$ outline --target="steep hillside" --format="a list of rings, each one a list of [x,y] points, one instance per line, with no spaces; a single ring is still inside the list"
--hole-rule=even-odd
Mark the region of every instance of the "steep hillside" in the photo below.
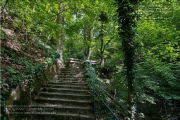
[[[34,79],[33,79],[35,75],[37,75],[48,68],[48,66],[52,66],[53,63],[55,63],[57,58],[59,57],[57,51],[56,53],[56,48],[51,48],[53,47],[48,46],[42,42],[42,37],[40,36],[35,36],[32,34],[30,35],[24,32],[25,30],[20,26],[15,26],[16,20],[8,14],[2,13],[1,20],[1,27],[0,31],[1,39],[1,54],[0,58],[1,64],[1,99],[2,103],[0,104],[4,105],[6,103],[2,102],[9,97],[11,92],[11,96],[12,94],[12,90],[17,88],[19,86],[23,87],[24,90],[32,83]]]

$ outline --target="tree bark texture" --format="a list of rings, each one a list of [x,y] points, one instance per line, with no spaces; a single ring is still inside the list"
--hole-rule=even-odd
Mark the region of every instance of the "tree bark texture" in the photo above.
[[[63,47],[64,35],[63,31],[64,25],[64,15],[65,5],[63,4],[63,0],[60,0],[59,7],[59,13],[57,15],[57,23],[61,26],[58,33],[58,52],[60,56],[60,60],[63,60]]]
[[[117,11],[119,20],[119,35],[120,35],[122,39],[122,43],[124,54],[124,58],[125,56],[124,62],[126,70],[126,78],[128,82],[128,107],[129,115],[128,117],[132,120],[136,119],[135,118],[136,109],[135,106],[135,97],[134,74],[134,53],[135,55],[134,38],[135,34],[134,32],[136,13],[135,15],[136,9],[136,5],[138,2],[138,0],[116,0],[117,2],[118,7]]]

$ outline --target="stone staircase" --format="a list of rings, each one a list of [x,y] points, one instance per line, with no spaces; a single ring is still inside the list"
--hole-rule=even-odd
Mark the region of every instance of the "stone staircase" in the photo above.
[[[95,120],[94,116],[93,101],[91,96],[90,95],[90,90],[87,85],[86,80],[84,76],[84,72],[83,69],[74,67],[70,66],[72,67],[65,68],[61,68],[59,74],[57,74],[56,79],[43,84],[41,90],[38,95],[33,101],[33,102],[29,107],[18,119],[19,120],[21,119],[26,120]]]

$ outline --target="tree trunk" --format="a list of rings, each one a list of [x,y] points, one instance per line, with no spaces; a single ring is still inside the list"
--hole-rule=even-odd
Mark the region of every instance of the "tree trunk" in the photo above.
[[[123,1],[117,0],[118,10],[117,9],[119,20],[119,34],[122,38],[122,43],[124,54],[124,58],[125,56],[124,62],[126,70],[126,78],[128,82],[128,106],[129,116],[128,116],[131,120],[135,120],[136,107],[135,106],[135,94],[134,87],[135,89],[134,82],[134,56],[135,52],[134,43],[134,35],[135,35],[134,31],[136,14],[135,13],[135,6],[138,2],[138,0],[121,0]]]
[[[89,42],[88,47],[88,51],[87,60],[90,60],[91,55],[92,51],[92,48],[91,43],[93,40],[93,27],[89,27],[88,32],[88,38]]]
[[[100,68],[101,70],[104,66],[104,33],[103,32],[104,28],[103,21],[101,21],[101,25],[100,38],[101,42],[100,53],[100,57],[101,61],[100,62]]]
[[[92,52],[91,47],[88,47],[88,51],[87,60],[90,60],[90,57]]]
[[[89,60],[91,56],[92,50],[91,42],[93,41],[93,29],[94,31],[93,27],[90,26],[86,27],[84,29],[84,40],[85,42],[83,43],[88,44],[84,46],[88,46],[85,48],[85,59],[88,60]]]
[[[60,56],[60,60],[63,60],[63,47],[64,35],[63,31],[64,25],[64,13],[65,7],[63,3],[63,0],[60,0],[59,7],[59,13],[57,15],[57,23],[61,26],[58,32],[58,52]]]

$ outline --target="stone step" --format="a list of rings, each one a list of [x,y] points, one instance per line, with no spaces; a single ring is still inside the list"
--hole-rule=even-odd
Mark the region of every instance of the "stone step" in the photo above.
[[[81,68],[74,68],[70,67],[67,67],[59,69],[62,70],[73,70],[75,69],[80,70],[84,70]]]
[[[59,112],[64,113],[62,112],[71,113],[76,113],[86,114],[90,113],[88,114],[92,113],[91,114],[93,113],[93,108],[90,106],[79,106],[81,107],[77,106],[64,106],[52,105],[36,104],[37,105],[33,105],[29,106],[27,110],[30,112],[45,112],[43,113],[48,112]]]
[[[56,112],[52,113],[54,112],[44,113],[39,112],[35,112],[30,114],[29,113],[25,113],[20,116],[18,112],[16,118],[23,120],[95,120],[94,114],[88,114],[74,113],[60,112]]]
[[[87,79],[81,78],[61,78],[53,81],[58,82],[64,82],[69,81],[82,82],[80,81],[86,82]]]
[[[74,72],[70,71],[63,71],[58,73],[57,74],[57,75],[66,74],[75,75],[79,74],[80,75],[84,75],[85,72],[83,71],[72,71]]]
[[[67,105],[65,106],[61,105],[45,104],[47,105],[43,104],[35,104],[33,105],[21,107],[17,109],[17,107],[8,107],[8,112],[12,114],[13,113],[17,114],[18,113],[25,114],[29,113],[27,114],[40,113],[38,114],[42,113],[44,114],[47,113],[62,113],[64,112],[74,114],[74,113],[87,114],[93,114],[93,110],[92,106],[70,106],[72,105],[68,106]]]
[[[55,85],[49,84],[44,84],[46,85],[42,85],[42,87],[51,88],[61,88],[74,89],[80,89],[81,91],[81,89],[85,90],[89,90],[90,89],[86,86],[82,86],[72,85],[59,85],[53,84]]]
[[[62,71],[57,73],[58,75],[63,74],[69,74],[73,75],[78,74],[84,75],[85,72],[83,71]]]
[[[86,78],[82,76],[83,77],[78,77],[66,76],[62,76],[58,75],[57,78],[61,78],[70,79],[86,79]]]
[[[63,99],[67,99],[82,100],[90,100],[91,98],[90,94],[76,94],[72,93],[74,94],[70,93],[65,93],[53,92],[55,93],[49,92],[41,92],[40,91],[39,96],[44,97],[59,98]]]
[[[82,69],[74,68],[68,69],[66,68],[64,69],[65,68],[61,69],[60,68],[59,73],[66,72],[84,72],[84,70]]]
[[[61,81],[57,82],[59,81],[55,81],[53,82],[49,82],[46,84],[57,85],[70,85],[83,86],[87,86],[88,84],[84,81],[76,82],[78,81]]]
[[[71,73],[73,72],[66,73],[68,72],[63,72],[57,75],[84,75],[84,73],[83,72]]]
[[[83,80],[87,78],[83,77],[76,77],[64,76],[58,76],[58,78],[71,79],[76,79],[74,80],[83,79]]]
[[[84,75],[85,72],[83,71],[62,71],[57,73],[58,75],[63,74],[72,74],[72,75],[76,74],[80,74]]]
[[[93,106],[91,105],[87,105],[85,106],[73,104],[73,105],[64,104],[56,103],[58,104],[54,103],[41,103],[33,101],[31,105],[32,106],[37,106],[35,105],[40,106],[58,106],[67,107],[71,106],[76,107],[86,107],[93,108]]]
[[[48,82],[42,85],[42,86],[46,86],[44,85],[49,86],[60,86],[58,87],[63,86],[74,86],[81,87],[79,86],[85,87],[89,87],[86,85],[88,85],[86,81],[78,81],[80,82],[76,81],[64,81],[58,80],[60,81],[52,82]]]
[[[93,105],[93,101],[91,100],[80,100],[66,99],[53,98],[43,97],[38,96],[38,97],[35,98],[35,102],[38,103],[42,103],[40,104],[45,103],[50,103],[60,105],[69,105],[69,106],[71,105],[74,106],[72,105],[76,106],[80,106],[78,107],[82,106],[86,106]]]
[[[28,106],[13,106],[11,105],[7,106],[8,111],[11,112],[16,112],[14,111],[21,112],[26,112],[30,111],[28,112],[32,111],[30,112],[37,111],[43,111],[41,112],[45,111],[43,112],[48,111],[53,111],[51,112],[56,111],[61,111],[63,109],[67,109],[67,110],[71,109],[75,109],[80,110],[78,109],[82,110],[80,109],[86,110],[90,110],[90,111],[91,113],[93,109],[93,107],[91,106],[75,106],[69,105],[71,106],[65,105],[67,106],[52,104],[42,104],[34,103],[36,104],[32,104]],[[76,113],[76,111],[72,111],[72,113]]]
[[[57,81],[60,80],[72,80],[76,81],[83,80],[83,81],[87,79],[82,77],[83,78],[76,77],[78,78],[74,77],[61,77],[60,79],[60,76],[57,80]]]
[[[71,78],[86,78],[81,75],[57,75],[57,78],[68,78],[66,77]]]
[[[12,114],[16,114],[15,117],[18,116],[17,119],[34,120],[95,120],[94,108],[94,103],[92,98],[90,94],[90,90],[88,86],[86,78],[84,76],[84,70],[80,68],[72,68],[68,67],[70,68],[61,68],[58,72],[56,76],[53,78],[57,80],[55,80],[46,82],[46,83],[41,86],[41,89],[37,96],[36,96],[32,102],[32,103],[25,112],[23,111],[17,111],[17,113],[12,113]]]
[[[57,78],[74,78],[85,79],[85,77],[83,76],[80,77],[80,76],[75,77],[77,76],[66,76],[58,75]]]
[[[56,77],[61,78],[86,78],[81,76],[77,76],[65,75],[59,75]]]
[[[82,76],[84,75],[64,75],[60,74],[62,75],[57,75],[57,78],[65,77],[65,78],[67,77],[70,78],[68,77],[72,78],[70,77],[75,78],[86,78]]]
[[[66,93],[74,93],[85,94],[90,93],[90,90],[81,90],[73,89],[59,88],[43,88],[42,91],[45,92],[53,92]]]

